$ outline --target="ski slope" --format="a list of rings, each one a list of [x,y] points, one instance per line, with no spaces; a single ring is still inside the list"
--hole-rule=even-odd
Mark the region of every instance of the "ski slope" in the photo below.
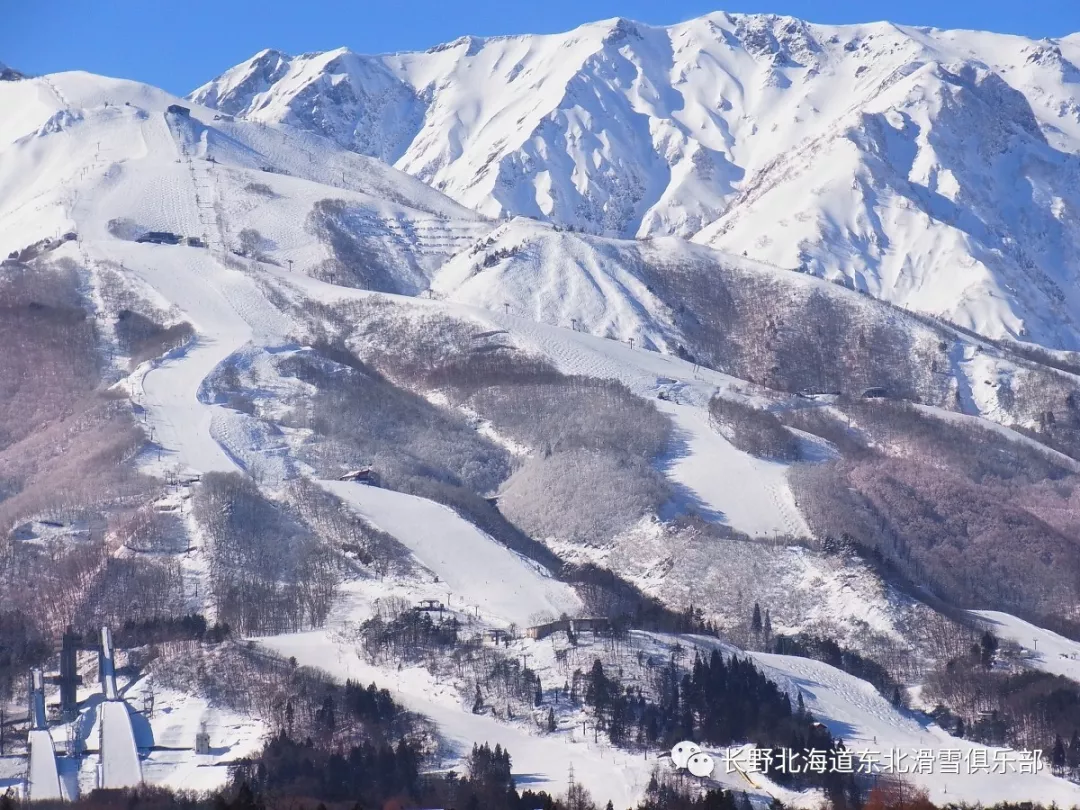
[[[273,348],[287,342],[295,325],[277,310],[232,252],[244,227],[259,230],[268,260],[310,267],[328,259],[325,243],[303,223],[319,201],[340,200],[368,257],[378,254],[390,269],[408,264],[393,284],[426,286],[423,275],[491,228],[485,220],[417,181],[374,160],[358,156],[315,136],[235,122],[215,122],[213,113],[195,107],[188,118],[164,112],[177,99],[144,85],[73,72],[0,86],[0,99],[13,99],[19,113],[5,120],[0,136],[0,245],[5,255],[39,239],[74,230],[79,238],[53,254],[91,270],[104,263],[134,280],[161,305],[196,327],[196,340],[160,361],[145,364],[122,383],[146,414],[147,427],[165,465],[198,472],[229,471],[243,467],[214,439],[213,428],[228,418],[203,388],[205,380],[228,358],[249,343]],[[135,231],[156,230],[203,238],[211,248],[141,244],[114,235],[114,222],[128,222]]]
[[[708,425],[707,402],[718,388],[727,391],[748,386],[740,380],[712,370],[701,368],[678,358],[638,348],[622,342],[494,311],[484,313],[485,320],[508,331],[524,346],[550,359],[562,373],[618,380],[640,396],[653,400],[658,409],[672,418],[674,429],[672,449],[662,465],[663,472],[678,486],[677,506],[697,510],[704,518],[724,523],[753,537],[802,536],[809,534],[786,481],[787,465],[756,458],[734,447]],[[655,399],[660,389],[674,390],[675,401]],[[474,318],[480,314],[468,307]]]
[[[438,725],[441,738],[448,749],[442,766],[458,769],[476,741],[501,745],[511,753],[514,778],[519,789],[543,790],[557,796],[565,793],[571,766],[576,781],[586,787],[596,798],[611,799],[616,807],[631,807],[642,797],[656,760],[609,747],[603,742],[593,744],[591,734],[584,739],[580,731],[546,735],[521,725],[504,723],[487,714],[474,714],[462,705],[460,697],[452,686],[439,682],[423,668],[411,667],[392,672],[369,665],[358,658],[353,644],[334,640],[322,631],[265,638],[260,642],[282,656],[295,657],[298,662],[321,669],[340,681],[351,679],[360,683],[374,683],[386,687],[409,709],[423,714]]]
[[[511,551],[445,506],[419,497],[352,482],[322,481],[321,485],[342,499],[359,514],[396,538],[411,551],[419,563],[436,575],[451,594],[451,606],[456,608],[462,604],[478,607],[483,618],[499,626],[514,624],[521,628],[557,618],[563,614],[578,615],[583,604],[571,587],[556,580],[537,564]]]
[[[141,766],[128,707],[123,700],[106,700],[100,706],[100,752],[101,758],[100,787],[110,789],[136,787],[142,783]]]
[[[201,385],[214,369],[250,339],[250,331],[238,317],[223,317],[222,310],[227,305],[211,286],[190,282],[181,285],[183,292],[170,300],[179,305],[196,326],[198,336],[192,346],[151,366],[142,378],[137,397],[154,429],[153,441],[167,452],[171,461],[183,468],[201,473],[234,471],[237,466],[212,436],[211,427],[217,406],[200,400]],[[159,290],[166,286],[156,279]]]
[[[361,234],[386,254],[413,262],[419,279],[436,275],[437,262],[483,236],[489,224],[415,181],[403,182],[393,170],[330,148],[315,136],[297,141],[286,131],[237,122],[215,131],[210,113],[195,107],[190,131],[180,132],[163,117],[167,95],[128,83],[68,74],[26,84],[39,95],[0,127],[9,140],[0,149],[0,256],[42,236],[75,228],[80,239],[57,252],[57,258],[118,267],[196,327],[197,340],[161,361],[143,366],[125,382],[169,464],[201,472],[251,469],[220,440],[235,419],[214,397],[207,380],[238,352],[287,346],[297,327],[277,306],[265,284],[302,290],[314,300],[331,301],[374,295],[319,282],[283,268],[291,260],[304,267],[326,259],[326,250],[303,225],[313,203],[330,198],[345,200]],[[675,440],[663,468],[679,491],[679,505],[754,536],[806,534],[786,482],[786,467],[743,454],[709,427],[706,406],[716,389],[765,405],[744,382],[641,347],[644,338],[664,349],[671,327],[632,273],[614,274],[583,252],[582,270],[567,283],[555,276],[532,278],[519,269],[490,286],[461,258],[443,280],[451,301],[393,299],[505,330],[519,346],[549,359],[564,373],[617,380],[652,401],[660,390],[674,391],[676,401],[657,404],[675,423]],[[368,666],[325,632],[265,640],[267,646],[338,675],[391,684],[405,703],[435,720],[459,759],[476,740],[500,742],[513,752],[519,784],[563,792],[570,764],[594,793],[628,806],[640,797],[653,762],[563,733],[549,736],[469,712],[455,691],[419,670],[389,671]],[[478,607],[485,624],[522,626],[582,608],[574,592],[441,505],[412,496],[337,481],[324,484],[359,513],[393,535],[465,605]],[[811,662],[772,656],[758,658],[778,678],[807,692],[809,705],[845,739],[942,748],[955,742],[942,731],[896,712],[865,684]],[[122,701],[99,704],[102,786],[138,785],[143,775],[127,706]],[[935,797],[991,801],[1003,797],[1078,800],[1074,793],[1045,776],[1019,781],[1006,793],[990,778],[928,781]],[[136,244],[111,235],[108,223],[126,217],[142,227],[206,236],[213,249]],[[243,227],[261,230],[270,262],[242,261],[225,252]],[[186,758],[160,780],[170,784],[193,772],[209,783],[221,778],[222,754],[204,772]],[[45,739],[39,735],[30,775],[36,784],[51,785]],[[257,733],[249,726],[228,736],[239,755],[254,748]],[[538,304],[504,311],[502,296]],[[185,720],[174,734],[189,739],[191,723]],[[205,213],[208,199],[220,209],[220,220]],[[543,263],[555,267],[562,255],[553,249]]]
[[[979,610],[971,612],[997,637],[1017,644],[1023,651],[1025,662],[1032,667],[1054,675],[1064,676],[1080,683],[1080,644],[1055,633],[1003,612]]]
[[[1048,766],[1038,774],[967,772],[964,758],[972,750],[986,747],[950,735],[934,723],[894,707],[870,684],[821,662],[801,658],[761,653],[748,653],[763,669],[764,673],[792,695],[801,693],[808,709],[852,750],[880,752],[882,763],[887,751],[905,751],[907,765],[912,769],[918,751],[933,751],[933,763],[929,773],[909,773],[906,779],[927,789],[930,800],[938,804],[953,802],[990,803],[1036,799],[1047,805],[1053,802],[1066,807],[1080,805],[1080,786],[1050,775]],[[945,773],[938,758],[944,750],[959,750],[962,756],[958,774]],[[993,750],[989,750],[988,762],[994,763]]]
[[[681,485],[682,489],[678,497],[687,508],[697,509],[705,517],[722,522],[753,537],[804,537],[810,535],[809,529],[798,510],[786,478],[788,465],[754,457],[738,449],[710,426],[707,409],[658,400],[657,407],[672,418],[675,430],[675,444],[681,449],[668,461],[665,472],[671,480]]]

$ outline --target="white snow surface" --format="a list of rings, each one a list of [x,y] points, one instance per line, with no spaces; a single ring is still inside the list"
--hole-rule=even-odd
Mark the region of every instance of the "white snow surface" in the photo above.
[[[979,618],[997,637],[1017,644],[1023,650],[1023,660],[1027,665],[1051,674],[1064,676],[1080,683],[1080,644],[1051,631],[1039,627],[1012,615],[998,611],[978,610],[970,612]]]
[[[62,794],[53,739],[47,729],[30,729],[28,742],[30,751],[27,781],[29,797],[33,800],[60,800],[64,798]]]
[[[883,755],[890,750],[906,752],[906,768],[913,769],[918,750],[934,751],[934,764],[929,773],[911,773],[906,778],[927,790],[930,799],[936,803],[1022,801],[1026,797],[1037,797],[1043,803],[1055,802],[1062,806],[1073,806],[1080,803],[1080,786],[1051,775],[1048,765],[1038,774],[969,772],[962,758],[958,774],[943,773],[938,753],[944,750],[968,751],[987,747],[950,735],[934,723],[897,709],[870,684],[821,662],[801,658],[760,653],[749,653],[766,674],[793,695],[802,694],[809,710],[855,751],[874,751]],[[986,761],[994,763],[992,749]]]
[[[101,729],[101,778],[100,787],[112,789],[119,788],[136,787],[142,783],[141,767],[128,706],[123,700],[106,700],[99,706]]]
[[[617,807],[632,807],[643,794],[656,760],[593,742],[591,734],[583,736],[579,729],[557,734],[545,734],[518,724],[501,722],[488,714],[472,714],[453,687],[438,681],[425,669],[416,666],[395,670],[389,679],[387,670],[367,664],[357,656],[351,643],[337,640],[323,631],[265,638],[262,643],[282,656],[296,657],[297,661],[323,670],[340,680],[352,679],[361,683],[373,682],[387,687],[407,708],[425,715],[438,724],[443,741],[450,748],[451,762],[444,765],[455,768],[466,758],[474,742],[481,741],[501,745],[511,753],[513,773],[519,789],[545,790],[554,795],[565,794],[571,767],[576,781],[585,786],[595,798],[611,799]]]
[[[353,482],[321,481],[321,485],[341,498],[361,515],[405,545],[422,565],[435,574],[456,599],[478,607],[484,616],[498,624],[512,623],[521,628],[557,619],[561,614],[578,615],[583,604],[572,588],[556,580],[537,564],[509,550],[447,507],[422,498]]]
[[[256,754],[261,748],[269,726],[259,718],[211,704],[203,697],[157,687],[154,691],[154,713],[136,732],[136,742],[141,752],[146,752],[142,764],[142,774],[146,783],[163,785],[178,790],[218,790],[228,782],[230,762]],[[124,691],[127,699],[137,705],[149,687],[145,678]],[[203,755],[193,753],[195,735],[203,729],[210,737],[210,753]]]
[[[810,531],[797,508],[786,478],[788,464],[754,457],[736,448],[724,437],[710,426],[706,409],[661,401],[657,403],[660,410],[670,416],[674,424],[677,444],[685,444],[685,450],[670,461],[665,473],[674,481],[685,487],[687,500],[706,516],[727,524],[753,537],[784,536],[797,538],[810,536]]]

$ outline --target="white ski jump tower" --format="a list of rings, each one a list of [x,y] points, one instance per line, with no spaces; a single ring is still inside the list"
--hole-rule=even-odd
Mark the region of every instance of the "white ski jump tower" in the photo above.
[[[110,628],[104,626],[101,631],[101,648],[99,656],[99,675],[103,693],[106,700],[117,700],[114,653]]]
[[[27,792],[30,800],[59,800],[63,798],[60,785],[57,762],[53,740],[47,728],[47,720],[44,690],[44,677],[41,669],[32,669],[30,678],[29,699],[29,709],[31,724],[29,735],[30,756],[27,777]]]
[[[125,702],[119,698],[116,685],[113,641],[109,628],[103,627],[101,633],[101,646],[99,658],[99,672],[104,699],[100,711],[100,748],[101,756],[98,780],[99,788],[118,789],[138,786],[142,781],[141,766],[136,745],[129,711]]]

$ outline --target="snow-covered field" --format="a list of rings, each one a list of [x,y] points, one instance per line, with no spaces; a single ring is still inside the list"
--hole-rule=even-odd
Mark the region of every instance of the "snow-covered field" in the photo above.
[[[210,704],[204,697],[181,692],[154,688],[154,714],[136,727],[136,742],[144,757],[141,764],[143,777],[147,782],[185,790],[216,790],[228,781],[230,763],[254,754],[260,749],[268,727],[261,719]],[[144,679],[135,683],[126,693],[131,704],[138,705],[143,699],[148,687],[148,682]],[[196,754],[194,750],[196,734],[203,730],[209,737],[209,754]]]
[[[823,663],[796,657],[749,653],[765,673],[794,697],[801,693],[809,709],[852,749],[882,772],[892,761],[909,782],[924,788],[934,802],[1021,801],[1031,797],[1069,807],[1080,802],[1080,787],[1051,775],[1046,764],[1039,772],[1021,772],[1032,760],[1015,751],[992,749],[952,736],[932,722],[893,706],[869,684]],[[564,717],[554,735],[538,730],[530,718],[513,724],[470,712],[468,698],[421,667],[399,668],[389,680],[384,670],[360,659],[351,641],[326,631],[271,637],[260,642],[278,653],[319,668],[339,678],[385,684],[403,704],[437,721],[447,748],[444,768],[455,768],[478,738],[501,744],[513,753],[514,773],[520,787],[531,787],[557,793],[564,792],[571,763],[577,780],[597,797],[628,806],[639,798],[654,768],[670,769],[670,760],[657,758],[662,752],[634,755],[593,740],[592,732],[582,733],[579,720]],[[747,777],[719,766],[713,774],[718,784],[767,799],[779,798],[793,806],[815,807],[821,796],[812,791],[802,794],[790,792],[751,772]],[[550,644],[519,639],[512,648],[519,654],[528,653],[541,678],[557,679]],[[675,637],[635,633],[634,647],[652,653],[669,652]],[[706,651],[717,645],[715,640],[698,637],[692,641]],[[713,750],[719,763],[729,752]],[[734,649],[719,645],[728,654]]]
[[[444,767],[453,768],[468,755],[473,743],[480,741],[501,745],[512,753],[515,778],[519,787],[545,790],[557,794],[565,793],[571,765],[577,780],[597,796],[609,798],[618,806],[630,806],[642,795],[655,761],[593,742],[577,730],[550,736],[526,725],[501,722],[489,714],[477,715],[471,712],[453,686],[437,681],[423,668],[412,667],[391,673],[358,659],[353,645],[345,641],[336,641],[324,631],[268,638],[262,642],[278,653],[319,668],[342,680],[349,678],[363,683],[374,682],[389,689],[408,708],[426,715],[439,725],[441,736],[448,750]]]
[[[1003,612],[979,610],[973,612],[996,637],[1015,643],[1022,649],[1024,664],[1051,674],[1064,676],[1080,683],[1080,643],[1076,642]]]
[[[787,464],[754,457],[736,448],[709,425],[707,409],[666,402],[658,402],[659,410],[670,415],[674,424],[676,451],[666,470],[669,477],[684,487],[682,494],[690,506],[753,537],[786,536],[794,538],[808,536],[810,532],[796,506],[786,479]]]

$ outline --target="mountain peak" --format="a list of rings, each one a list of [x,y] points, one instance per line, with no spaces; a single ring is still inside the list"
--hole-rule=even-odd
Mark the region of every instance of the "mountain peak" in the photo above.
[[[606,31],[603,41],[607,44],[614,44],[623,42],[627,40],[638,40],[642,38],[641,30],[642,24],[624,17],[613,17],[593,23],[589,26]]]
[[[1076,100],[1080,36],[1047,42],[994,34],[901,27],[888,22],[828,27],[785,15],[716,13],[663,28],[615,16],[561,34],[460,38],[425,52],[360,57],[344,49],[292,58],[267,50],[195,92],[194,100],[267,123],[283,123],[317,132],[356,152],[381,158],[487,216],[524,216],[611,237],[681,236],[783,267],[802,268],[998,336],[1030,336],[1064,348],[1080,348],[1080,297],[1069,303],[1080,252],[1073,178],[1080,175],[1080,105]],[[982,203],[987,199],[1017,200],[1016,166],[1023,166],[1025,209],[1006,214]],[[938,266],[969,268],[963,273],[938,273]]]
[[[486,39],[471,35],[465,35],[448,42],[436,45],[426,50],[425,53],[430,54],[442,53],[448,51],[459,50],[463,50],[463,56],[470,56],[475,55],[483,45]]]
[[[25,74],[11,68],[2,62],[0,62],[0,81],[16,81],[26,78]]]

